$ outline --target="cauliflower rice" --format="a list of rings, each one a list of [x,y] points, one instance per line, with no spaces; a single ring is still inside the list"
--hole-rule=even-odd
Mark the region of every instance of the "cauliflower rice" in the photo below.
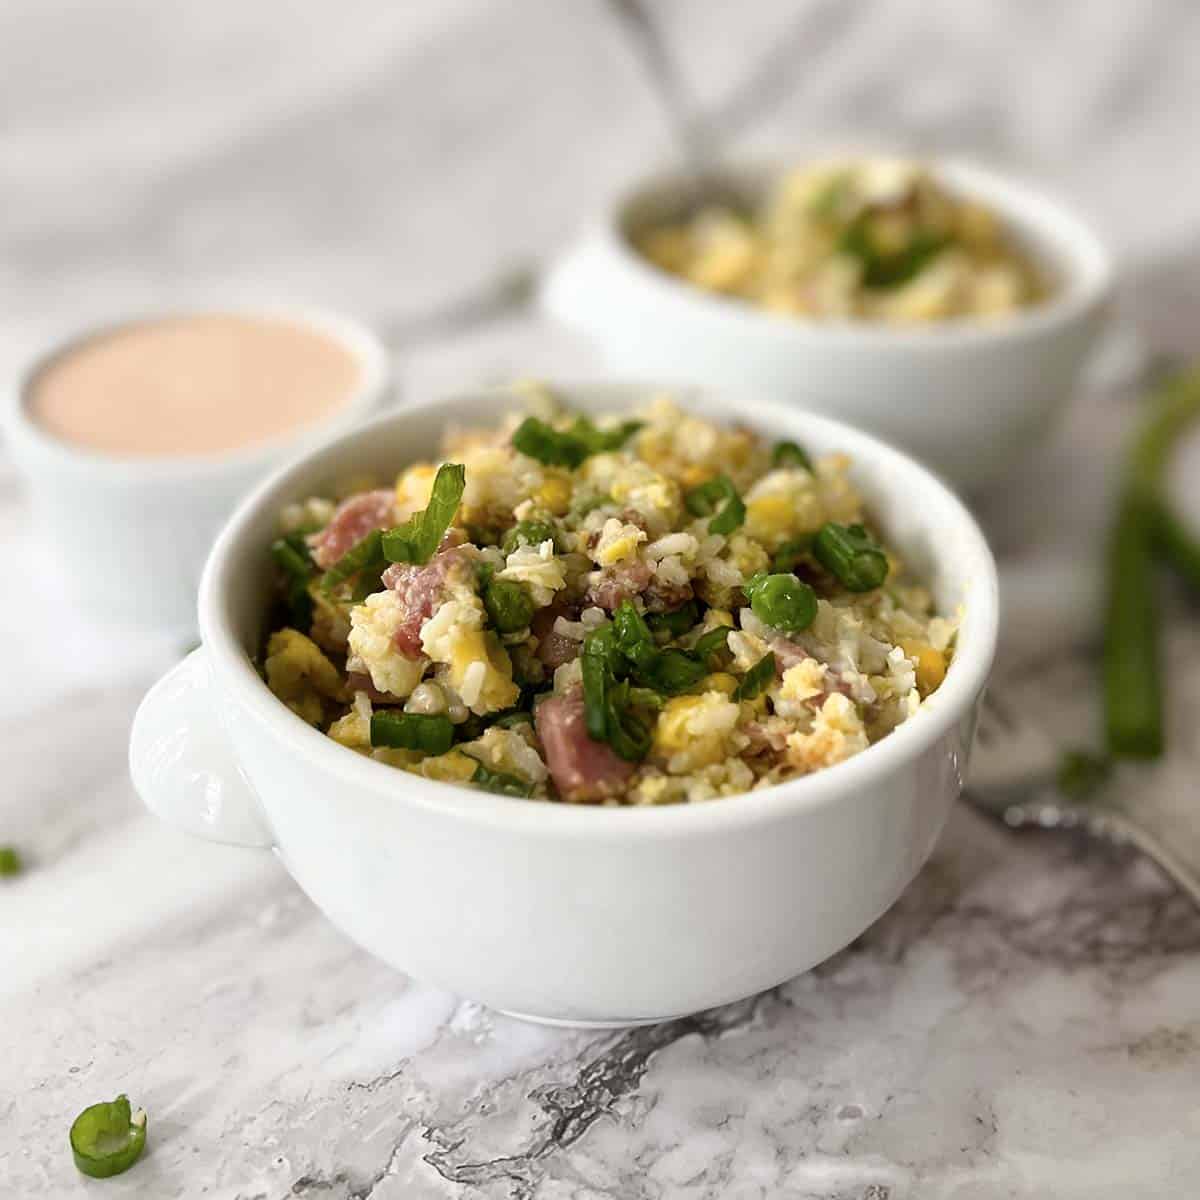
[[[681,220],[656,225],[633,236],[636,247],[652,263],[702,289],[737,297],[778,313],[814,319],[866,319],[898,324],[923,323],[957,317],[996,318],[1037,302],[1047,291],[1032,261],[1012,241],[993,212],[976,201],[953,195],[921,164],[892,158],[824,162],[788,173],[773,187],[759,213],[745,214],[727,206],[708,205]]]
[[[421,462],[403,468],[387,488],[367,487],[339,502],[323,495],[285,506],[272,552],[279,567],[279,619],[267,641],[261,669],[271,690],[300,717],[350,750],[422,776],[542,800],[637,805],[701,801],[776,784],[845,761],[911,718],[941,683],[954,649],[956,620],[935,614],[930,595],[877,536],[838,453],[813,460],[793,443],[774,443],[684,412],[667,396],[652,397],[642,412],[587,420],[560,409],[549,390],[526,391],[532,412],[509,415],[497,428],[450,431],[443,451],[456,468]]]

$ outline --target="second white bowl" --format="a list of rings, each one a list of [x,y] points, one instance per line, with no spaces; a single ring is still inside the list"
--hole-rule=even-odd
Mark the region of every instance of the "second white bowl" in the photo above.
[[[594,340],[615,369],[641,377],[677,378],[756,394],[847,420],[908,450],[957,485],[968,490],[996,480],[1042,440],[1070,394],[1101,326],[1113,275],[1107,252],[1085,224],[1059,203],[1031,187],[975,165],[946,160],[934,164],[935,175],[954,192],[975,197],[994,211],[1054,277],[1058,290],[1046,302],[994,323],[956,319],[913,328],[797,320],[702,291],[654,267],[631,247],[628,232],[677,212],[694,186],[686,175],[669,174],[646,180],[625,192],[552,271],[541,297],[550,315]],[[731,181],[747,194],[758,194],[778,169],[747,168],[729,173]]]

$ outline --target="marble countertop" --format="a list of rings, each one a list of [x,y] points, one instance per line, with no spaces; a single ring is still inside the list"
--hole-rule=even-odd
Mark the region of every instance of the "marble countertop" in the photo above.
[[[606,1034],[553,1030],[516,1022],[392,972],[351,945],[316,912],[269,854],[199,844],[155,823],[132,794],[124,760],[129,721],[143,691],[185,648],[155,635],[94,630],[41,581],[48,548],[33,539],[16,476],[0,459],[0,651],[10,683],[0,694],[0,841],[22,847],[29,869],[0,886],[0,1191],[4,1196],[238,1200],[597,1200],[601,1199],[982,1200],[1190,1195],[1200,1180],[1200,915],[1141,859],[1061,832],[1013,834],[960,804],[931,862],[891,913],[824,966],[751,1001],[655,1027]],[[20,0],[0,12],[0,177],[7,197],[0,220],[0,358],[6,370],[64,325],[173,299],[293,295],[354,309],[387,329],[403,399],[485,378],[598,372],[589,351],[530,312],[523,282],[613,182],[679,148],[680,124],[645,75],[646,45],[615,5],[457,1],[427,7],[284,0],[171,8],[143,0],[94,5]],[[1186,0],[1158,0],[1098,19],[1094,5],[1060,5],[1048,47],[1044,20],[975,0],[872,7],[832,4],[676,5],[645,5],[674,61],[684,112],[703,113],[733,149],[763,139],[805,145],[850,128],[921,146],[962,147],[1033,170],[1087,203],[1123,259],[1122,337],[1163,353],[1194,350],[1189,320],[1199,288],[1200,176],[1175,157],[1200,94],[1190,63],[1200,20]],[[978,508],[1002,557],[1009,609],[995,689],[1068,745],[1094,729],[1095,617],[1089,590],[1116,451],[1135,409],[1116,351],[1044,453]],[[122,1090],[150,1111],[149,1150],[133,1172],[100,1184],[76,1175],[66,1132],[79,1109]],[[1194,790],[1200,710],[1200,632],[1181,615],[1170,642],[1172,754],[1122,786]],[[53,74],[35,51],[52,37],[64,50]],[[1133,216],[1148,189],[1160,207],[1152,224]],[[1063,76],[1062,42],[1086,48]]]

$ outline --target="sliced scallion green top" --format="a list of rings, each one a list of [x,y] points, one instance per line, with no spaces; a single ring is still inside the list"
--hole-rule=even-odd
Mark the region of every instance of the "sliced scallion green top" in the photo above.
[[[433,556],[455,517],[465,488],[465,468],[462,464],[444,463],[439,467],[432,486],[429,503],[423,511],[415,514],[402,524],[386,531],[382,536],[382,551],[385,558],[391,563],[424,564]]]
[[[140,1158],[145,1144],[147,1123],[145,1110],[132,1110],[128,1099],[123,1093],[113,1101],[91,1105],[80,1113],[70,1128],[69,1139],[75,1164],[81,1173],[94,1178],[107,1178],[128,1170]]]
[[[612,429],[600,430],[587,417],[579,416],[567,430],[558,430],[536,417],[527,417],[513,434],[512,445],[520,452],[544,464],[577,468],[591,455],[618,450],[633,433],[642,428],[643,422],[633,420],[624,422]]]
[[[745,506],[731,480],[723,473],[688,491],[684,498],[689,512],[696,516],[714,514],[707,527],[709,533],[724,535],[730,534],[744,523],[746,514]]]
[[[384,710],[374,712],[371,717],[370,734],[372,746],[419,751],[429,755],[439,755],[448,752],[454,741],[454,726],[447,716],[416,714]]]

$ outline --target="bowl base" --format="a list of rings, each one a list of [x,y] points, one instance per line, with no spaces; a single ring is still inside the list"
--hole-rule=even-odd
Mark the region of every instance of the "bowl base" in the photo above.
[[[650,1018],[599,1020],[580,1020],[533,1015],[510,1010],[498,1010],[504,1015],[527,1023],[556,1028],[603,1031],[654,1025],[679,1018],[671,1016]]]

